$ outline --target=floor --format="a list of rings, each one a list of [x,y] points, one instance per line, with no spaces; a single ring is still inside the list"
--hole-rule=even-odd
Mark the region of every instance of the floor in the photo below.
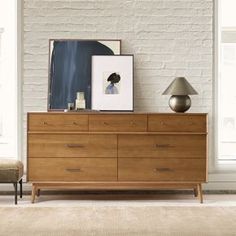
[[[134,206],[196,206],[200,207],[219,206],[236,206],[236,194],[204,194],[204,203],[200,205],[198,198],[194,198],[192,194],[180,194],[146,193],[142,193],[136,192],[138,193],[84,193],[62,194],[54,194],[46,195],[44,192],[38,199],[37,197],[34,204],[31,203],[31,199],[30,195],[23,196],[23,199],[18,199],[18,207],[60,207],[67,206],[65,207],[76,206],[93,206],[94,204],[104,206],[127,206],[125,205]],[[13,195],[0,195],[0,206],[4,207],[8,206],[10,207],[14,207],[14,199]]]

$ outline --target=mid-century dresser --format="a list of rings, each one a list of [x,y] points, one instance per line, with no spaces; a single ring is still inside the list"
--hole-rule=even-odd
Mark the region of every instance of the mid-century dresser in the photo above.
[[[28,181],[32,182],[32,203],[35,199],[35,195],[39,193],[40,189],[66,189],[70,188],[88,190],[128,189],[137,190],[172,189],[192,189],[195,196],[199,196],[200,202],[203,202],[201,184],[207,181],[207,114],[193,113],[129,113],[75,112],[34,112],[28,113],[27,152]]]

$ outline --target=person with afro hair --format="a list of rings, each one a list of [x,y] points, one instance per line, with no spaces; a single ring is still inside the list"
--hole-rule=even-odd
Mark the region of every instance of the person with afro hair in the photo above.
[[[105,92],[105,94],[117,94],[119,93],[118,88],[114,85],[119,82],[121,78],[120,79],[120,75],[116,73],[112,73],[108,78],[107,81],[111,83],[106,87]]]

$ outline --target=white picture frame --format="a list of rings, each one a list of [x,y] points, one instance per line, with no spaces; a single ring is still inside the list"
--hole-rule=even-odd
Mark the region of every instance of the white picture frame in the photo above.
[[[109,111],[133,111],[133,71],[134,55],[93,55],[92,58],[92,110]]]

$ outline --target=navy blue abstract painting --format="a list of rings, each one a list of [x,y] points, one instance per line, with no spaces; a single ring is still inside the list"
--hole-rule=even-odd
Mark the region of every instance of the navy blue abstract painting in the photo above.
[[[114,55],[115,53],[113,49],[107,45],[104,44],[99,41],[91,40],[53,40],[51,47],[51,52],[49,80],[49,109],[67,109],[67,104],[75,101],[77,92],[85,92],[86,108],[91,109],[91,55]]]

